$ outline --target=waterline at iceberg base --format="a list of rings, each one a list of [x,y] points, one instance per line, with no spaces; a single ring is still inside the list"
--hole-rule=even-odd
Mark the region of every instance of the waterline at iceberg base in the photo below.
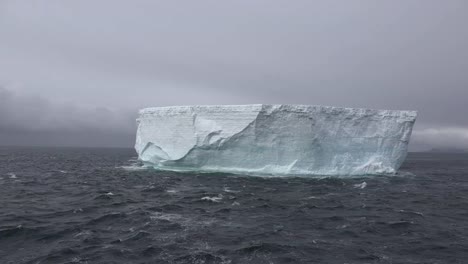
[[[413,111],[379,110],[301,105],[272,105],[256,104],[254,105],[214,105],[159,107],[142,109],[139,113],[137,134],[135,148],[141,161],[145,164],[161,170],[196,171],[275,175],[349,175],[394,174],[406,158],[408,145],[417,113]]]

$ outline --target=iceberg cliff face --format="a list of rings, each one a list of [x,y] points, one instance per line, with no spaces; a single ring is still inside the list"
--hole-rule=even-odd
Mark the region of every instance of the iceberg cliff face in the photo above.
[[[416,116],[416,111],[375,110],[299,105],[258,105],[194,106],[183,106],[148,108],[139,111],[138,128],[135,148],[141,161],[158,169],[177,170],[215,171],[240,173],[284,175],[354,175],[395,173],[406,158],[407,148]]]

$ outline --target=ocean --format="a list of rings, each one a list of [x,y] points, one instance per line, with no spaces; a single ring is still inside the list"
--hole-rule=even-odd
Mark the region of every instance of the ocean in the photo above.
[[[346,178],[303,178],[291,177],[269,178],[217,173],[181,173],[139,169],[133,165],[137,154],[131,149],[51,148],[0,147],[0,263],[222,263],[406,263],[468,263],[468,154],[410,153],[398,176],[369,176]]]

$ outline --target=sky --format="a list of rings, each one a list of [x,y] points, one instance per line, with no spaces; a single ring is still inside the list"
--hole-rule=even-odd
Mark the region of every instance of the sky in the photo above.
[[[418,110],[419,116],[413,132],[410,149],[415,151],[436,148],[468,148],[468,0],[383,0],[318,1],[301,0],[171,1],[69,0],[0,0],[0,145],[34,145],[131,147],[134,143],[136,127],[135,120],[138,109],[151,106],[268,103],[328,105],[350,107],[408,110]]]

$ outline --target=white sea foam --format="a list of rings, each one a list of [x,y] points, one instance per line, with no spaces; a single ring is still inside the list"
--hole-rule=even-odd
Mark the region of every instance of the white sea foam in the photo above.
[[[355,184],[354,187],[354,188],[363,189],[367,187],[367,183],[365,182],[363,182],[359,184]]]
[[[241,191],[233,190],[232,190],[228,187],[224,187],[223,190],[224,192],[231,193],[238,193]]]
[[[202,197],[201,200],[202,200],[214,202],[218,203],[219,202],[223,199],[223,195],[221,194],[217,195],[219,196],[208,197],[210,196]]]

